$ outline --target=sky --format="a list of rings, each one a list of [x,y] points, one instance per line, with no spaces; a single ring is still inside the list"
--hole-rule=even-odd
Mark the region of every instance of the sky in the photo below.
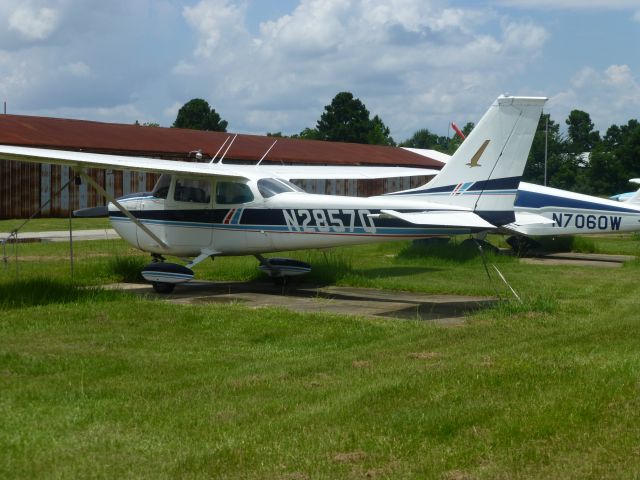
[[[624,124],[640,115],[640,0],[109,0],[0,0],[0,101],[7,101],[7,113],[73,118],[122,123],[153,122],[170,127],[180,106],[193,98],[204,98],[229,124],[228,131],[261,134],[268,132],[296,133],[315,124],[334,95],[347,90],[363,101],[372,115],[380,115],[396,141],[403,141],[423,127],[442,135],[450,133],[448,123],[476,122],[499,94],[545,96],[550,98],[545,110],[561,126],[572,108],[587,111],[602,134],[611,124]]]

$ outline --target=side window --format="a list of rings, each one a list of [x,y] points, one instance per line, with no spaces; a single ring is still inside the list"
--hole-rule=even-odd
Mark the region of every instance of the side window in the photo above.
[[[178,178],[176,181],[174,196],[174,200],[183,202],[200,203],[206,204],[210,202],[211,196],[211,181],[207,179]]]
[[[221,204],[234,204],[247,203],[253,201],[254,197],[248,185],[243,183],[226,181],[218,181],[216,188],[216,203]]]

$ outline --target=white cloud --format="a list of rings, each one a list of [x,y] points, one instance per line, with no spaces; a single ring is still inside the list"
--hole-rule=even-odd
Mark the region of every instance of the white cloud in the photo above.
[[[540,46],[545,44],[549,36],[545,29],[532,23],[521,24],[519,23],[508,23],[504,28],[504,40],[506,45],[528,51],[538,51]]]
[[[639,23],[640,23],[640,10],[636,10],[632,17],[633,20]]]
[[[179,102],[174,102],[173,104],[167,107],[163,110],[163,114],[165,118],[170,119],[171,119],[172,122],[177,116],[179,109],[182,107],[183,103]]]
[[[557,121],[562,123],[572,109],[579,109],[588,112],[597,129],[604,133],[611,124],[626,124],[629,119],[637,118],[640,107],[640,84],[627,64],[621,65],[612,65],[601,71],[590,67],[586,67],[577,72],[571,80],[569,88],[554,95],[549,103],[551,114]]]
[[[60,71],[63,73],[69,74],[76,77],[88,77],[91,73],[91,68],[85,63],[81,61],[77,62],[74,62],[67,64],[60,68]]]
[[[495,3],[513,7],[530,8],[553,9],[581,9],[585,10],[592,9],[634,9],[638,7],[638,0],[499,0]]]
[[[37,40],[43,40],[50,36],[55,30],[59,21],[59,16],[56,11],[48,7],[34,8],[27,6],[21,6],[13,11],[8,18],[9,29],[16,31],[28,39]]]
[[[502,89],[510,76],[523,70],[530,61],[540,55],[549,35],[543,27],[529,22],[502,21],[491,11],[442,7],[440,0],[302,0],[292,12],[274,20],[263,22],[257,34],[251,35],[245,27],[245,10],[228,0],[200,0],[196,5],[184,10],[184,17],[197,34],[197,43],[190,58],[184,58],[175,64],[173,71],[188,88],[209,99],[232,127],[239,124],[254,132],[279,131],[293,133],[314,125],[324,107],[337,92],[346,90],[361,98],[373,114],[379,114],[400,140],[406,138],[418,128],[431,122],[446,125],[452,110],[465,108],[475,118]]]
[[[196,55],[204,57],[211,57],[214,51],[219,51],[225,47],[233,47],[234,43],[238,40],[238,36],[245,37],[244,20],[246,5],[235,5],[225,0],[204,0],[192,7],[184,7],[183,14],[188,23],[195,29],[198,35],[198,44],[195,51]]]

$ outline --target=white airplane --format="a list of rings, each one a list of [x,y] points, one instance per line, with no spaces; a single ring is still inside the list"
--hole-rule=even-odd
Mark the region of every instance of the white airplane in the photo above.
[[[210,257],[253,254],[259,260],[261,270],[277,280],[308,272],[310,265],[295,260],[263,257],[264,253],[385,241],[392,239],[411,239],[495,230],[514,221],[514,200],[541,112],[546,98],[501,96],[491,106],[470,135],[436,177],[423,187],[369,198],[308,194],[291,183],[289,179],[393,177],[434,173],[430,171],[393,167],[322,167],[225,164],[221,162],[207,164],[0,145],[0,159],[70,165],[75,172],[109,200],[108,211],[112,224],[121,237],[136,248],[151,253],[154,261],[141,272],[157,292],[170,293],[176,284],[192,280],[194,266]],[[162,173],[152,192],[114,199],[85,172],[89,168],[129,169]],[[186,266],[165,262],[164,254],[191,259]]]

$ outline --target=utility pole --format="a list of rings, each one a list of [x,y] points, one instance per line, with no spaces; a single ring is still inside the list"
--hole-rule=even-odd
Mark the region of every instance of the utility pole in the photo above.
[[[545,115],[545,146],[544,167],[544,186],[547,186],[547,170],[548,148],[548,124],[549,114]]]

